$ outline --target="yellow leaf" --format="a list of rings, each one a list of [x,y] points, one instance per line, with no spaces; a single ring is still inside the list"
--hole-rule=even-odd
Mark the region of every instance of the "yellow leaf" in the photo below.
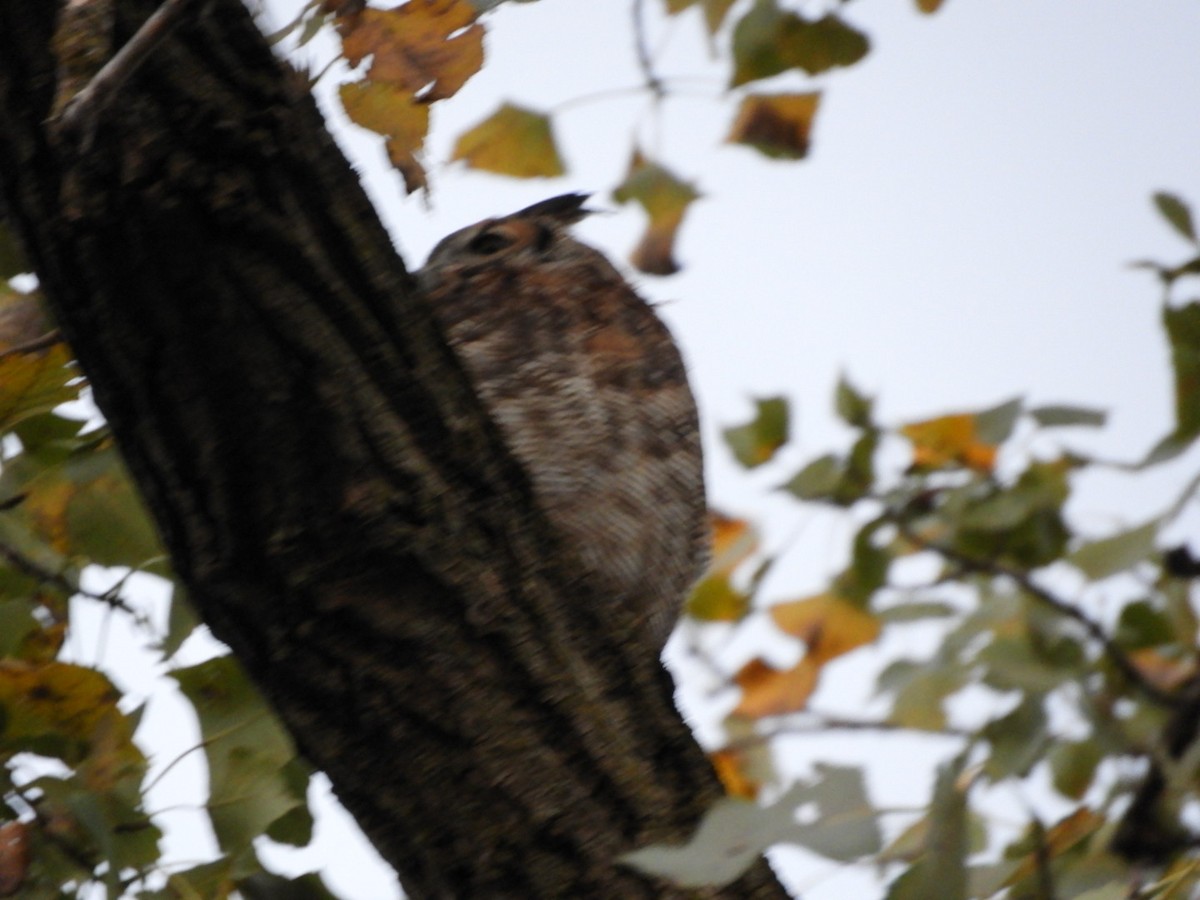
[[[12,660],[0,660],[0,706],[4,710],[2,739],[5,744],[15,740],[39,736],[51,732],[79,741],[89,741],[101,719],[115,711],[120,694],[104,675],[86,667],[58,662],[38,665]]]
[[[390,162],[402,173],[408,194],[426,186],[426,173],[416,155],[423,145],[429,127],[429,107],[417,99],[412,92],[389,84],[364,80],[340,85],[339,92],[341,101],[350,119],[357,124],[385,137]]]
[[[701,195],[689,184],[681,180],[664,167],[647,159],[636,150],[625,179],[614,191],[613,196],[617,202],[624,203],[633,200],[641,205],[649,217],[649,222],[641,240],[631,255],[631,263],[641,271],[653,274],[667,275],[678,271],[679,267],[673,256],[675,238],[688,206]]]
[[[820,667],[807,656],[793,668],[786,670],[778,670],[759,659],[752,660],[735,675],[734,681],[742,690],[742,699],[730,715],[755,719],[795,712],[803,709],[817,685]]]
[[[773,620],[781,630],[801,639],[807,647],[806,659],[819,669],[831,660],[875,640],[880,633],[881,625],[878,617],[833,594],[820,594],[808,598],[777,604],[770,609]]]
[[[725,575],[715,574],[704,579],[698,583],[687,600],[686,609],[688,616],[703,621],[738,621],[745,617],[749,609],[749,598],[742,592],[733,587]]]
[[[430,102],[452,96],[483,65],[483,27],[475,22],[478,13],[468,0],[410,0],[401,6],[386,10],[366,8],[357,13],[338,18],[338,28],[342,38],[344,55],[351,66],[358,66],[367,55],[373,58],[365,76],[367,80],[386,83]]]
[[[48,348],[27,352],[15,351],[0,355],[0,429],[7,430],[29,417],[49,411],[60,404],[77,398],[80,383],[73,383],[77,377],[70,351],[65,344],[58,343]]]
[[[995,445],[985,442],[979,436],[976,416],[969,414],[953,414],[902,426],[901,433],[911,441],[913,446],[913,467],[919,469],[934,469],[957,464],[983,472],[990,472],[994,467],[997,450]]]
[[[915,0],[919,11],[925,14],[931,14],[937,11],[942,5],[945,0]]]
[[[743,98],[726,142],[750,146],[767,156],[775,158],[800,159],[808,154],[812,123],[820,102],[821,92],[808,92],[770,95],[749,95]]]
[[[504,104],[492,115],[458,137],[451,159],[464,161],[473,168],[518,178],[555,177],[563,174],[564,168],[554,140],[549,119],[542,114],[510,104]]]
[[[709,754],[710,760],[719,779],[727,794],[734,797],[751,800],[756,799],[761,788],[761,783],[746,772],[743,750],[725,748]]]
[[[712,539],[712,558],[709,568],[709,574],[729,576],[748,558],[758,549],[759,537],[753,525],[747,520],[730,517],[710,508],[709,517]]]

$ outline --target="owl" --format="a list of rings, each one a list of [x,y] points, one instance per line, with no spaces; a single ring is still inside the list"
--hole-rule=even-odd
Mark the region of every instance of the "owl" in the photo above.
[[[418,278],[439,324],[515,458],[530,479],[535,500],[556,531],[574,577],[587,580],[600,596],[626,606],[641,626],[637,639],[660,651],[677,618],[683,598],[706,566],[709,541],[697,413],[682,357],[663,322],[602,254],[572,238],[567,228],[592,212],[584,208],[585,195],[568,194],[540,202],[505,217],[488,219],[449,235],[436,245]]]

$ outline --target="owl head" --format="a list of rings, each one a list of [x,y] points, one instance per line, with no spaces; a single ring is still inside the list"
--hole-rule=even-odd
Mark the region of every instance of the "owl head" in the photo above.
[[[574,193],[554,197],[537,203],[504,217],[487,219],[453,233],[441,240],[433,249],[424,267],[424,271],[436,270],[449,265],[460,266],[489,265],[499,262],[551,262],[577,255],[581,246],[566,234],[567,228],[595,211],[583,207],[589,195]]]

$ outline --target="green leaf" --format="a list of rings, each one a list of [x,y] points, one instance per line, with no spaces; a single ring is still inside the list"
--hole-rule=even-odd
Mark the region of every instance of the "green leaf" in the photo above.
[[[789,842],[799,844],[830,859],[851,863],[865,856],[879,852],[882,847],[882,835],[878,821],[879,813],[871,804],[867,796],[861,768],[816,763],[818,779],[812,786],[809,799],[817,805],[816,819],[812,824],[800,826],[790,834]]]
[[[886,624],[896,624],[917,621],[932,618],[945,618],[955,615],[958,611],[956,607],[951,604],[939,601],[907,601],[876,612],[880,620]]]
[[[639,151],[634,151],[624,181],[613,190],[612,196],[615,202],[623,204],[634,200],[642,207],[648,218],[647,227],[629,259],[639,271],[659,275],[668,275],[680,270],[674,256],[674,244],[688,207],[701,196],[695,187],[662,165],[646,157]]]
[[[872,416],[873,406],[873,400],[860,392],[853,386],[843,374],[839,378],[835,391],[835,408],[838,415],[847,423],[857,428],[873,428]]]
[[[1023,409],[1023,399],[1018,397],[977,414],[975,418],[976,434],[981,441],[990,444],[997,445],[1008,439]]]
[[[789,439],[789,410],[787,400],[782,397],[755,399],[756,413],[754,419],[745,425],[724,429],[723,435],[726,442],[733,452],[736,459],[746,468],[754,468],[770,460],[779,448]]]
[[[1158,192],[1153,195],[1153,201],[1158,211],[1169,224],[1183,237],[1193,242],[1198,241],[1191,213],[1187,204],[1175,195],[1164,192]]]
[[[1163,318],[1172,352],[1172,361],[1175,378],[1176,423],[1175,437],[1191,440],[1200,431],[1200,302],[1194,301],[1178,308],[1164,307]]]
[[[682,845],[655,845],[624,854],[617,861],[646,874],[667,879],[684,888],[727,885],[735,880],[757,861],[763,851],[773,845],[787,840],[799,827],[795,821],[795,808],[809,799],[809,785],[801,783],[792,787],[773,804],[763,807],[749,801],[730,798],[719,800],[707,811],[690,841]]]
[[[1100,427],[1105,424],[1108,415],[1105,411],[1081,407],[1062,405],[1047,405],[1028,410],[1031,417],[1040,425],[1045,427],[1078,426]]]
[[[967,804],[967,788],[959,783],[966,757],[960,756],[939,769],[928,814],[929,828],[918,861],[890,886],[886,900],[965,900],[969,896],[966,858],[969,850],[970,828]]]
[[[1141,525],[1109,537],[1083,544],[1067,557],[1067,561],[1079,569],[1092,581],[1097,581],[1128,570],[1137,564],[1147,559],[1156,552],[1155,544],[1161,520],[1155,518]]]
[[[1069,798],[1078,800],[1083,796],[1091,785],[1097,768],[1104,755],[1096,739],[1079,741],[1059,741],[1052,747],[1048,756],[1054,787],[1060,793]]]
[[[0,280],[6,280],[23,273],[31,271],[31,267],[28,263],[11,230],[4,224],[0,222]]]
[[[861,60],[869,50],[869,43],[865,35],[848,25],[832,13],[815,20],[808,20],[792,12],[782,10],[775,0],[757,0],[754,6],[739,20],[733,32],[732,45],[734,68],[731,86],[736,87],[751,81],[767,78],[793,68],[798,68],[812,75],[840,66],[849,66]]]
[[[993,782],[1002,780],[1011,776],[1026,776],[1033,766],[1041,761],[1049,737],[1046,732],[1047,721],[1041,699],[1036,696],[1026,696],[1016,708],[1006,715],[989,723],[983,728],[982,733],[991,745],[991,752],[984,762],[984,771]]]
[[[830,498],[841,481],[843,470],[842,460],[832,454],[827,454],[811,462],[781,487],[801,500],[822,500]]]
[[[1176,641],[1176,634],[1171,619],[1162,611],[1144,600],[1131,603],[1123,607],[1113,638],[1114,642],[1127,649],[1134,650],[1158,646]]]
[[[172,585],[172,592],[168,617],[167,632],[158,647],[165,659],[170,659],[199,625],[200,621],[187,599],[185,588],[177,579]]]
[[[225,656],[170,673],[195,708],[205,741],[204,747],[209,766],[210,795],[208,805],[214,831],[223,852],[237,858],[273,823],[302,802],[295,795],[286,768],[296,756],[290,740],[231,656]]]

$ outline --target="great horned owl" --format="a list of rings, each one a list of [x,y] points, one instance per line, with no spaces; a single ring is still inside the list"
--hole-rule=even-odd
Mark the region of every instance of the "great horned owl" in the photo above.
[[[675,622],[683,597],[705,567],[708,546],[701,450],[696,409],[680,355],[665,325],[602,254],[570,237],[567,228],[587,215],[585,195],[569,194],[543,201],[505,217],[488,219],[447,236],[434,249],[418,278],[439,322],[514,455],[530,477],[536,499],[555,528],[578,575],[629,608],[644,622],[643,638],[659,651]]]

